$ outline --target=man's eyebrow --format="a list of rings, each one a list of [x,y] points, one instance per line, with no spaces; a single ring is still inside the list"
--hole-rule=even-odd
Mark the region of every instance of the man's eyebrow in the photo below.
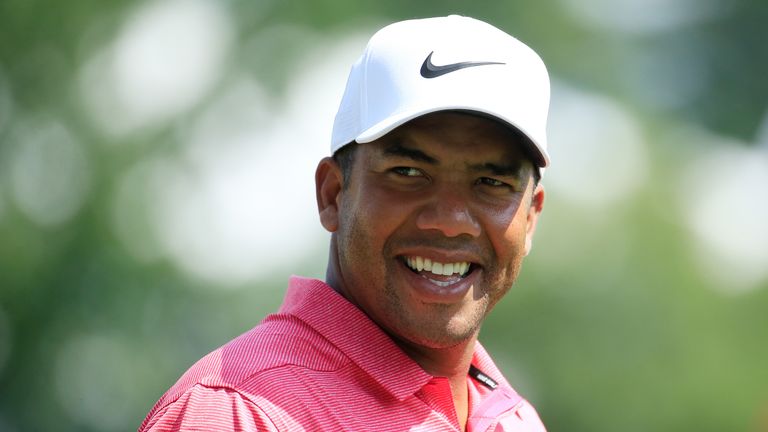
[[[497,176],[518,176],[522,167],[521,163],[514,163],[505,165],[501,165],[488,162],[490,163],[478,164],[470,164],[468,167],[470,171],[477,172],[487,172]]]
[[[417,149],[410,148],[403,146],[401,142],[397,142],[385,147],[383,153],[388,156],[394,156],[407,158],[416,161],[427,163],[435,166],[438,162],[437,159],[433,158],[422,151]]]

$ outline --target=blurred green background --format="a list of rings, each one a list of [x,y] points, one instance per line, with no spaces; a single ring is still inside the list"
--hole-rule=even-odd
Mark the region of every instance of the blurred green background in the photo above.
[[[0,431],[114,431],[135,429],[160,395],[198,358],[256,324],[279,305],[289,274],[323,276],[328,238],[317,221],[312,177],[317,160],[328,152],[331,122],[350,66],[374,29],[397,19],[459,13],[487,20],[525,41],[542,55],[553,77],[550,143],[553,164],[544,177],[548,200],[533,251],[516,286],[488,319],[481,337],[515,387],[535,404],[550,431],[768,431],[768,29],[768,2],[761,0],[581,0],[484,2],[336,0],[304,1],[250,0],[95,1],[0,0]]]

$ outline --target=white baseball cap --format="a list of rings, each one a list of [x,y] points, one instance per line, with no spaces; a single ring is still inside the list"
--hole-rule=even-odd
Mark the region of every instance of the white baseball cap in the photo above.
[[[530,150],[539,168],[548,166],[546,126],[550,90],[548,73],[542,59],[528,46],[490,24],[468,17],[453,15],[446,17],[409,20],[388,25],[374,34],[361,56],[352,67],[333,126],[331,153],[352,142],[367,143],[376,140],[401,125],[419,116],[439,111],[465,111],[490,117],[518,130],[530,140]]]

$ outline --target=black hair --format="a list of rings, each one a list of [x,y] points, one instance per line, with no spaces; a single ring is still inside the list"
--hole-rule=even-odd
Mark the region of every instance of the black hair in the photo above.
[[[342,173],[342,188],[347,189],[351,176],[355,155],[355,151],[358,147],[357,143],[353,142],[344,146],[335,152],[332,157],[339,167]]]

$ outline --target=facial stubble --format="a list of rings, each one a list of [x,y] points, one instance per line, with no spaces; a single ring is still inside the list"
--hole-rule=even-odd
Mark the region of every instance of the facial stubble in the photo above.
[[[379,297],[384,304],[366,304],[366,299],[359,295],[367,288],[375,287],[347,286],[348,296],[380,327],[392,337],[406,343],[436,349],[449,348],[467,341],[476,336],[488,310],[489,294],[483,287],[488,285],[484,281],[479,285],[473,286],[471,290],[472,299],[470,303],[454,304],[426,303],[409,296],[409,287],[397,283],[395,279],[396,272],[403,270],[396,267],[402,265],[392,252],[392,238],[388,239],[380,252],[368,246],[373,244],[369,234],[373,227],[363,226],[359,218],[347,210],[338,233],[338,251],[342,273],[347,273],[354,269],[354,277],[343,277],[347,284],[379,283],[383,282],[383,286],[374,288],[383,290],[383,295]],[[383,274],[378,272],[380,266],[372,267],[366,263],[383,262]]]

